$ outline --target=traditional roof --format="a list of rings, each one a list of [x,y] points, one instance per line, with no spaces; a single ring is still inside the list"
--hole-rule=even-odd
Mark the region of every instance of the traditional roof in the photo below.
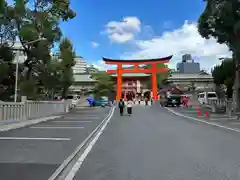
[[[183,90],[182,92],[179,88],[175,87],[167,87],[162,89],[161,90],[160,88],[159,93],[163,93],[169,91],[176,94],[183,94]]]
[[[139,73],[124,73],[123,72],[122,77],[147,77],[151,76],[151,74]],[[113,74],[110,76],[114,77],[117,77],[117,74]]]
[[[125,64],[139,63],[143,62],[142,63],[146,62],[145,63],[149,62],[148,63],[154,62],[165,63],[169,61],[172,57],[172,55],[170,56],[165,57],[161,58],[147,59],[130,59],[126,60],[120,59],[113,59],[102,57],[103,61],[104,61],[108,64],[120,63]]]
[[[212,75],[210,74],[200,72],[200,73],[195,74],[189,73],[190,74],[184,73],[172,73],[171,76],[168,77],[168,80],[177,79],[213,79]]]

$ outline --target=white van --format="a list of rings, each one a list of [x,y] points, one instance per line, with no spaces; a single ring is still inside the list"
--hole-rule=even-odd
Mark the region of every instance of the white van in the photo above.
[[[78,95],[68,95],[67,98],[68,99],[72,101],[72,105],[75,106],[80,102],[80,96]]]
[[[217,96],[216,92],[201,92],[203,93],[199,93],[198,96],[198,101],[202,104],[207,104],[208,102],[208,100],[217,100],[218,99]]]

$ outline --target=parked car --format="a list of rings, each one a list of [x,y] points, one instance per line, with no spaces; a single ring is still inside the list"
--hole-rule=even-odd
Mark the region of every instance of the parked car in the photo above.
[[[179,107],[181,104],[181,95],[179,94],[175,94],[168,91],[167,93],[166,91],[165,95],[162,95],[160,99],[160,102],[161,106],[175,106]]]
[[[198,101],[202,104],[207,104],[208,102],[208,100],[217,100],[218,99],[217,96],[216,92],[201,92],[203,93],[199,93],[198,96]]]
[[[87,99],[90,106],[98,106],[105,107],[110,105],[107,97],[103,96],[99,98],[90,97]]]
[[[75,106],[79,103],[80,99],[80,96],[78,95],[69,95],[68,94],[67,99],[72,101],[72,105]]]

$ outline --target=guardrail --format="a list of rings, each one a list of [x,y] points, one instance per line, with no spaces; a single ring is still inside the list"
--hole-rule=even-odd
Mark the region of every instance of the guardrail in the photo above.
[[[68,112],[71,107],[72,109],[72,105],[71,101],[65,100],[67,101],[36,101],[16,102],[18,103],[10,102],[0,102],[0,121],[19,121],[37,118],[40,117],[45,117],[53,115],[57,115]]]
[[[209,99],[207,104],[204,105],[205,107],[210,108],[212,112],[226,112],[231,107],[232,103],[232,101],[227,101],[229,100],[223,99],[211,100]]]

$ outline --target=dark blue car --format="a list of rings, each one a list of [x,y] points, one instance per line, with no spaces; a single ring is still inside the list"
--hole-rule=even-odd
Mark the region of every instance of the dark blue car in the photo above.
[[[91,97],[87,99],[90,106],[103,106],[101,107],[109,106],[108,98],[103,96],[103,97],[98,98],[100,99],[96,99],[92,97]]]

